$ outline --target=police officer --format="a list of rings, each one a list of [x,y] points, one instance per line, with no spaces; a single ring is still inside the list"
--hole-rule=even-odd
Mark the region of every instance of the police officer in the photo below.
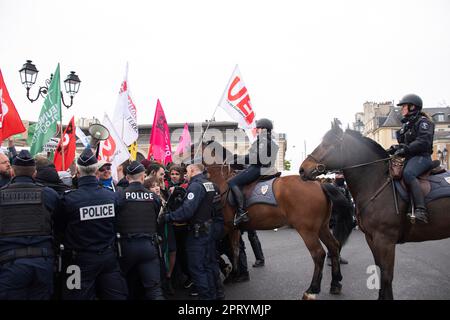
[[[395,150],[395,155],[406,158],[406,164],[403,173],[403,179],[409,188],[414,202],[416,219],[424,223],[428,222],[427,212],[425,205],[424,197],[417,178],[431,167],[432,161],[431,156],[433,149],[434,125],[425,113],[421,112],[423,105],[422,99],[418,96],[414,94],[409,94],[404,96],[397,105],[402,107],[401,112],[403,116],[402,122],[403,124],[402,128],[396,132],[399,145],[390,147],[391,154]]]
[[[129,186],[125,189],[119,191],[119,210],[117,220],[117,230],[120,235],[120,239],[119,244],[122,257],[119,259],[122,270],[127,277],[128,285],[129,283],[130,298],[140,298],[136,292],[138,284],[144,288],[144,299],[160,300],[164,299],[162,293],[160,282],[160,264],[157,229],[157,218],[160,210],[160,206],[155,194],[151,192],[143,186],[145,175],[145,169],[143,165],[136,161],[132,161],[126,169],[128,173],[126,177],[129,182]],[[135,280],[137,275],[139,284],[133,283],[133,277]]]
[[[54,260],[52,238],[52,216],[59,204],[58,194],[53,190],[35,183],[33,179],[36,172],[35,161],[27,150],[22,150],[14,159],[12,168],[14,177],[10,183],[0,189],[0,300],[11,299],[50,299],[53,289],[53,266]]]
[[[63,287],[63,299],[78,300],[90,300],[95,299],[97,294],[98,298],[111,300],[127,298],[127,284],[121,274],[114,245],[116,236],[115,225],[118,200],[116,194],[100,186],[96,177],[96,172],[98,168],[97,160],[90,148],[86,148],[77,160],[79,177],[77,190],[70,190],[65,193],[62,199],[62,207],[63,211],[60,225],[63,229],[64,236],[63,240],[66,264],[78,267],[80,272],[78,279],[81,283],[78,287],[76,283],[76,269],[69,280],[63,282],[68,285]],[[68,287],[70,280],[73,285]],[[67,272],[74,269],[67,268]]]
[[[212,183],[207,180],[203,174],[204,168],[202,164],[195,163],[187,166],[187,179],[189,183],[183,203],[178,209],[163,216],[166,222],[188,222],[189,226],[189,232],[186,239],[186,250],[188,258],[188,262],[189,272],[199,295],[199,299],[210,300],[216,298],[214,267],[210,262],[211,256],[210,234],[211,220],[213,208],[213,200],[216,193],[215,189]]]
[[[237,204],[237,211],[234,222],[235,226],[241,222],[247,222],[248,218],[247,213],[244,208],[244,196],[241,191],[240,187],[255,181],[260,175],[270,171],[268,169],[274,166],[279,147],[278,146],[272,137],[271,132],[273,128],[272,120],[262,118],[256,122],[257,133],[258,135],[256,141],[250,146],[249,153],[243,158],[239,158],[236,154],[234,158],[235,162],[240,163],[250,164],[249,167],[231,179],[228,183]]]

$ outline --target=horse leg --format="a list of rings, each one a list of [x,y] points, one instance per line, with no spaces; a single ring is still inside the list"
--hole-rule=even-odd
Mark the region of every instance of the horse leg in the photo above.
[[[367,241],[373,253],[376,265],[380,268],[381,277],[380,281],[379,300],[393,300],[393,294],[392,285],[394,268],[395,256],[395,243],[384,236],[375,234],[373,238]]]
[[[330,294],[340,294],[341,292],[342,286],[340,282],[343,278],[340,270],[339,255],[340,247],[339,242],[335,239],[328,226],[328,222],[322,226],[319,236],[321,240],[326,246],[331,259],[332,267],[332,278],[330,290]]]
[[[239,246],[239,242],[241,235],[240,230],[238,229],[233,229],[229,234],[229,238],[231,247],[232,257],[232,262],[231,260],[232,266],[231,279],[233,279],[237,278],[239,272],[238,263],[240,249]]]
[[[310,253],[314,262],[314,272],[313,277],[311,283],[309,287],[303,295],[303,299],[309,300],[310,299],[315,299],[315,294],[320,293],[320,289],[322,276],[322,272],[326,253],[325,252],[319,240],[318,234],[311,231],[297,229]]]

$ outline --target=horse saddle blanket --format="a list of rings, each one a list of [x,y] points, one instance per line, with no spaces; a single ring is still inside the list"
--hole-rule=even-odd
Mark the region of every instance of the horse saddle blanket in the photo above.
[[[273,190],[273,183],[276,178],[273,178],[269,180],[259,180],[243,187],[241,190],[243,192],[245,199],[245,209],[255,204],[266,204],[274,206],[278,206]],[[231,190],[228,199],[231,205],[236,205]]]
[[[450,197],[450,172],[446,170],[446,172],[439,174],[432,175],[424,177],[420,177],[418,179],[425,197],[425,202],[428,203],[439,198]],[[410,200],[409,194],[402,179],[402,181],[395,180],[395,184],[396,188],[400,196],[404,201],[409,202]]]

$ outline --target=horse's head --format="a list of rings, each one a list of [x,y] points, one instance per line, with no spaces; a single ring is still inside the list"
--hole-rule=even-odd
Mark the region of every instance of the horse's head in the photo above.
[[[331,130],[326,133],[321,143],[303,162],[300,167],[299,172],[303,180],[313,180],[319,175],[332,170],[336,170],[342,167],[342,145],[344,133],[340,126],[341,122],[337,119],[334,119]]]

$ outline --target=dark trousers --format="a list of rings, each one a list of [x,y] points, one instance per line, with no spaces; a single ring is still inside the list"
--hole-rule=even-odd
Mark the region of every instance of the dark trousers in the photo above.
[[[160,262],[158,250],[157,248],[151,239],[143,238],[138,238],[136,239],[124,239],[121,241],[122,251],[122,256],[119,260],[121,269],[125,276],[128,286],[130,299],[164,300],[161,288],[160,277]],[[140,294],[140,288],[144,290],[143,295]]]
[[[236,186],[242,186],[252,182],[259,178],[261,170],[259,166],[254,165],[250,165],[250,166],[228,181],[228,185],[231,187]]]
[[[115,251],[108,249],[101,253],[87,252],[78,252],[67,261],[66,269],[68,265],[75,265],[79,267],[81,272],[81,289],[69,289],[65,280],[63,284],[63,299],[68,300],[93,300],[97,297],[104,300],[126,300],[128,293],[126,282],[122,275]]]
[[[49,300],[53,292],[53,277],[54,257],[36,257],[34,258],[22,258],[10,261],[0,265],[0,300]]]
[[[188,257],[188,262],[189,272],[196,288],[199,294],[199,299],[204,300],[211,300],[216,298],[214,278],[215,280],[214,272],[214,268],[211,264],[211,254],[210,237],[205,234],[200,234],[198,238],[195,238],[192,231],[188,233],[186,244],[186,249]]]
[[[189,278],[190,278],[188,266],[188,260],[186,250],[186,241],[188,233],[188,225],[173,225],[174,234],[175,234],[177,254],[176,255],[175,272],[178,279],[176,280],[182,281],[183,274]]]
[[[411,182],[426,171],[430,169],[432,162],[431,156],[415,156],[408,160],[405,166],[403,173],[403,178],[406,184],[410,186]]]
[[[256,259],[257,260],[265,261],[264,257],[261,244],[255,230],[247,230],[248,235],[248,239],[250,243]]]

